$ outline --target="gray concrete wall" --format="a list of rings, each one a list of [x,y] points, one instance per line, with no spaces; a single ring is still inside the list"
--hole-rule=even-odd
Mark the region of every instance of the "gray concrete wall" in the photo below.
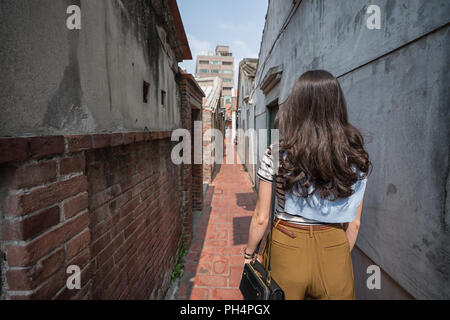
[[[178,92],[175,80],[176,61],[169,45],[162,45],[156,29],[161,20],[154,12],[149,1],[139,0],[124,1],[120,0],[44,0],[38,1],[17,0],[0,2],[0,50],[1,54],[0,67],[2,74],[0,78],[0,136],[21,136],[149,130],[167,130],[179,127],[180,121]],[[67,7],[75,3],[81,7],[82,20],[81,31],[66,29]],[[147,103],[143,102],[143,80],[151,84]],[[165,108],[160,103],[160,89],[167,92]]]
[[[378,0],[369,2],[348,0],[302,0],[288,8],[286,2],[270,1],[268,15],[262,42],[254,96],[257,118],[266,117],[267,105],[277,96],[281,105],[285,101],[295,80],[304,72],[311,69],[326,69],[338,77],[346,96],[351,122],[360,129],[368,142],[367,146],[374,168],[368,182],[364,204],[361,229],[357,244],[362,253],[379,266],[397,286],[389,286],[383,293],[364,294],[365,298],[399,297],[398,288],[419,299],[450,298],[450,280],[449,171],[449,98],[448,81],[450,2],[443,0]],[[280,65],[284,68],[277,94],[272,92],[266,97],[259,88],[269,69]],[[369,30],[366,26],[368,4],[378,5],[381,9],[381,30]],[[355,265],[356,273],[365,272],[366,264],[357,259]],[[357,291],[363,292],[366,282],[356,281]],[[289,18],[283,22],[278,21],[280,12]],[[265,127],[261,120],[257,126]]]
[[[255,109],[251,101],[244,101],[244,97],[248,97],[253,89],[254,79],[253,77],[247,77],[244,72],[240,68],[240,82],[238,86],[238,96],[239,100],[237,102],[240,109],[240,114],[239,125],[242,130],[238,139],[238,154],[241,162],[245,165],[250,179],[253,185],[256,183],[256,174],[257,166],[254,160],[249,156],[246,157],[246,153],[250,152],[256,154],[257,146],[258,148],[256,135],[250,135],[250,130],[255,130],[255,114],[254,116]],[[243,134],[248,134],[246,139]]]
[[[247,126],[245,121],[246,117],[247,109],[247,104],[243,100],[244,94],[247,78],[244,73],[240,68],[239,71],[239,81],[237,91],[238,89],[238,99],[237,103],[239,111],[238,120],[237,118],[238,126],[237,140],[238,142],[237,151],[240,163],[245,164],[245,152],[243,136],[242,131],[245,131]]]
[[[410,300],[414,298],[395,282],[387,273],[380,269],[380,288],[372,287],[374,280],[370,277],[374,275],[373,271],[369,267],[377,264],[369,258],[361,249],[355,246],[351,253],[352,258],[352,262],[354,266],[354,272],[355,292],[357,300]],[[371,285],[370,287],[366,285],[368,281]]]

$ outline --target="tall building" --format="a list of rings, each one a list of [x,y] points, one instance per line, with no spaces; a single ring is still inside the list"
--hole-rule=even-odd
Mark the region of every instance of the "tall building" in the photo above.
[[[197,57],[196,68],[196,76],[199,78],[216,76],[222,79],[222,93],[223,101],[222,105],[232,104],[232,94],[234,86],[234,58],[229,50],[229,46],[218,45],[216,48],[215,53],[206,53]]]

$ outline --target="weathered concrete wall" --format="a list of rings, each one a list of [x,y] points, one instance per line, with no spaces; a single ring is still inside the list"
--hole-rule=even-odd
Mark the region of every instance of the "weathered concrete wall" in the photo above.
[[[351,121],[373,136],[373,141],[367,147],[375,169],[370,181],[365,200],[365,214],[358,243],[361,249],[417,298],[450,298],[449,268],[450,254],[450,235],[448,209],[445,203],[448,196],[447,184],[449,169],[449,115],[448,72],[443,64],[450,60],[445,48],[449,31],[447,27],[406,47],[341,78],[347,100],[350,106]]]
[[[450,277],[449,184],[449,100],[448,81],[450,2],[443,0],[415,1],[400,1],[379,0],[368,3],[359,1],[303,0],[296,3],[271,1],[261,47],[258,72],[255,79],[256,87],[253,97],[256,103],[257,128],[265,128],[266,122],[258,119],[267,119],[267,106],[276,96],[282,106],[295,80],[304,72],[311,69],[326,69],[339,78],[346,96],[351,122],[361,129],[367,140],[367,148],[374,166],[373,172],[369,179],[364,204],[361,229],[357,245],[367,257],[382,268],[383,272],[413,297],[421,299],[450,297]],[[259,88],[270,67],[282,66],[282,78],[278,86],[265,96]],[[368,4],[377,4],[381,9],[381,30],[369,30],[366,26]],[[373,298],[399,297],[393,284],[383,295],[373,293]],[[354,266],[358,274],[365,272],[366,265],[362,262]],[[360,293],[366,287],[365,280],[354,283]],[[259,148],[258,155],[260,160],[265,148]],[[283,23],[278,20],[280,16],[288,17]]]
[[[0,50],[1,54],[0,65],[2,72],[0,79],[0,136],[21,136],[149,130],[169,130],[180,126],[179,96],[175,80],[175,73],[177,62],[169,44],[162,45],[157,30],[157,25],[163,26],[162,18],[154,12],[149,1],[99,0],[95,1],[83,0],[50,0],[34,1],[0,1]],[[82,18],[81,30],[72,31],[66,28],[67,7],[73,4],[80,5]],[[147,104],[143,100],[143,80],[151,84]],[[162,106],[160,100],[161,90],[167,91],[166,106]]]
[[[248,62],[251,67],[257,67],[257,59],[244,59],[240,64],[240,70],[238,88],[238,99],[237,104],[240,111],[239,121],[238,144],[237,151],[238,149],[239,160],[244,164],[253,185],[257,184],[256,172],[257,174],[257,164],[254,158],[254,156],[257,152],[258,145],[257,134],[251,134],[252,129],[254,131],[256,127],[255,118],[255,107],[253,101],[249,97],[253,91],[254,83],[254,74],[247,74],[244,70],[244,64]],[[249,152],[253,156],[253,157],[249,157]]]
[[[240,163],[246,164],[245,163],[244,135],[241,133],[246,131],[248,127],[248,124],[246,120],[247,116],[246,117],[248,106],[248,102],[244,102],[244,96],[248,95],[247,91],[249,91],[252,89],[253,83],[249,86],[250,80],[241,69],[239,69],[238,94],[237,104],[239,111],[237,122],[238,122],[237,128],[242,131],[237,132],[237,138],[238,142],[237,151]]]
[[[355,288],[355,293],[358,300],[409,300],[414,298],[409,294],[392,279],[387,273],[380,269],[380,289],[369,288],[366,284],[368,280],[373,285],[373,279],[368,278],[373,275],[373,271],[367,272],[368,268],[377,264],[369,258],[356,246],[355,246],[351,253],[353,266],[358,266],[354,268],[354,280],[356,285]]]
[[[181,126],[180,116],[182,87],[177,61],[191,56],[175,0],[55,0],[29,1],[0,1],[0,193],[0,299],[162,299],[168,287],[183,233],[188,233],[189,217],[183,210],[183,169],[170,161],[174,143],[169,140],[172,130]],[[71,31],[66,27],[67,9],[71,5],[81,6],[81,31]],[[81,290],[68,290],[66,268],[72,264],[81,268]],[[149,92],[145,99],[144,81],[149,84]],[[201,97],[197,97],[197,105],[201,108]],[[164,246],[158,245],[163,236],[165,240]],[[166,97],[162,103],[162,90]]]

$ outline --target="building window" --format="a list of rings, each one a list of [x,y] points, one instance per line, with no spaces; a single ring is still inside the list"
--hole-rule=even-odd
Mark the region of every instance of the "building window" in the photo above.
[[[222,70],[222,73],[225,74],[232,74],[233,72],[233,70]]]
[[[221,63],[224,65],[229,65],[229,66],[233,64],[232,62],[225,61]]]
[[[230,96],[224,96],[223,99],[224,99],[224,103],[225,105],[227,104],[231,104],[232,100],[232,97]]]
[[[223,81],[224,82],[228,82],[228,83],[232,82],[232,79],[228,78],[224,78]]]
[[[161,90],[161,104],[164,108],[166,104],[166,92],[163,90]]]
[[[150,84],[144,80],[143,83],[143,99],[144,103],[148,103],[148,97],[150,86]]]
[[[223,90],[229,91],[232,90],[232,87],[223,87]]]
[[[206,69],[200,69],[199,72],[202,73],[208,73],[208,70]]]
[[[209,61],[207,60],[201,60],[200,59],[199,64],[209,64]]]
[[[221,61],[210,61],[210,64],[215,65],[220,65],[221,63]]]
[[[213,70],[215,69],[211,70],[211,74],[212,73],[218,74],[219,72],[219,70]]]
[[[275,128],[275,117],[279,110],[278,101],[273,105],[272,106],[268,106],[268,115],[267,122],[268,120],[267,127],[267,137],[268,145],[272,144],[274,142],[272,136],[272,132],[271,130]]]

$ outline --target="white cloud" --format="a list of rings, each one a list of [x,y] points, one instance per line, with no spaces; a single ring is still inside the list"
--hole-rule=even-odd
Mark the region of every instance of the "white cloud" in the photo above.
[[[231,46],[231,49],[235,58],[235,86],[237,89],[238,81],[239,63],[245,58],[258,58],[258,53],[253,52],[250,48],[248,44],[244,41],[237,39],[238,40],[234,40]]]
[[[213,47],[210,42],[203,40],[199,39],[195,36],[192,34],[187,34],[187,36],[192,55],[193,59],[194,60],[190,60],[184,61],[180,64],[180,67],[186,69],[188,73],[195,74],[195,70],[196,58],[202,51],[213,51]]]
[[[245,23],[238,23],[234,24],[227,22],[223,22],[218,24],[218,27],[223,30],[227,31],[236,32],[242,32],[244,29],[246,32],[250,32],[259,31],[259,29],[257,25],[253,23],[249,22]]]
[[[194,52],[207,51],[211,51],[212,47],[211,43],[207,41],[204,41],[199,39],[195,36],[191,34],[188,34],[187,36],[192,51]]]
[[[234,26],[232,24],[226,23],[220,23],[218,26],[220,29],[229,31],[234,30]]]

